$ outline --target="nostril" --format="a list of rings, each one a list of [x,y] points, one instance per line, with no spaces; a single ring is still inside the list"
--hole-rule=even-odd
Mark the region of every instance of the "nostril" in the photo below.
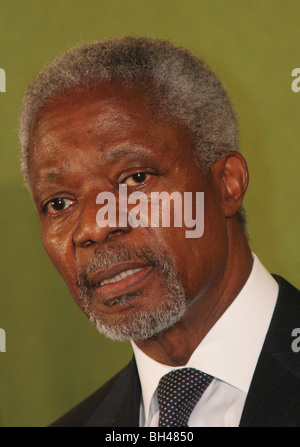
[[[84,242],[83,245],[85,247],[87,247],[95,243],[95,242],[91,240],[88,240]]]
[[[87,240],[83,242],[79,245],[82,247],[88,247],[96,242],[91,240]],[[73,245],[76,246],[76,244],[74,240],[73,241]]]
[[[117,229],[112,231],[107,235],[107,239],[111,239],[109,238],[117,236],[124,234],[125,232],[125,231],[121,229]]]

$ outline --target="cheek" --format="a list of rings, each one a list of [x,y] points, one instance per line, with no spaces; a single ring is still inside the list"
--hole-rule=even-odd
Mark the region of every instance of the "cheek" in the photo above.
[[[227,255],[228,240],[226,226],[226,220],[221,211],[218,205],[212,206],[207,198],[207,202],[204,211],[204,231],[201,237],[188,238],[186,232],[192,228],[170,228],[160,229],[157,239],[164,243],[169,253],[175,261],[180,278],[186,289],[188,295],[191,299],[203,295],[215,278],[222,273]],[[201,224],[199,219],[198,224]]]
[[[45,249],[50,259],[57,270],[66,283],[69,289],[73,296],[77,294],[76,276],[76,272],[74,258],[74,253],[72,240],[69,238],[67,233],[62,231],[52,231],[46,230],[42,225],[42,241]]]
[[[159,227],[161,228],[152,229],[151,233],[151,241],[154,242],[151,248],[157,249],[157,251],[170,257],[174,263],[176,271],[186,290],[190,291],[191,281],[190,272],[195,265],[199,255],[198,251],[194,249],[198,241],[186,238],[186,227],[176,228],[172,227],[168,228]]]
[[[198,293],[203,294],[216,280],[219,276],[223,274],[228,254],[228,240],[226,219],[216,201],[209,202],[209,197],[207,197],[206,204],[204,210],[204,231],[202,237],[194,240],[194,242],[190,248],[190,256],[192,261],[190,264],[190,278],[191,284],[194,284],[194,293]]]

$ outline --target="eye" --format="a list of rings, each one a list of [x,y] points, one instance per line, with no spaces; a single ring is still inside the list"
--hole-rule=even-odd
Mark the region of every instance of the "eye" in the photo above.
[[[70,199],[59,197],[58,197],[48,201],[42,208],[43,212],[46,214],[53,215],[58,214],[71,206],[74,202],[75,201]]]
[[[144,172],[138,172],[136,173],[135,173],[126,178],[123,182],[129,186],[133,186],[140,185],[147,181],[150,178],[151,174]]]

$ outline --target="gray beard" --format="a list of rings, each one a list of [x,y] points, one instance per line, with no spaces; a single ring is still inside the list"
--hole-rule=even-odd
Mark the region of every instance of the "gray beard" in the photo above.
[[[168,256],[154,251],[150,249],[139,249],[127,250],[118,243],[114,242],[109,248],[99,248],[95,251],[95,255],[91,261],[86,265],[78,277],[78,286],[80,291],[80,295],[84,308],[86,314],[90,320],[96,327],[100,333],[113,340],[121,341],[130,340],[145,340],[158,335],[164,332],[179,322],[186,310],[187,302],[185,290],[183,285],[178,276],[178,273],[173,259]],[[118,322],[114,323],[109,322],[96,313],[93,304],[93,294],[88,285],[87,278],[89,274],[103,268],[106,268],[113,264],[127,260],[140,260],[142,259],[148,262],[165,277],[165,282],[166,286],[163,292],[163,298],[159,306],[155,308],[150,307],[142,310],[137,310],[125,316],[120,315]],[[124,305],[133,298],[140,294],[136,292],[132,294],[127,294],[119,297],[114,301]]]

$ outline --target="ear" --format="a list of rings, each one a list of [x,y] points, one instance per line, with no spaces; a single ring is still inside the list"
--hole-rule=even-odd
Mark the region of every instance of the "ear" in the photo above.
[[[248,170],[246,162],[242,155],[238,152],[232,152],[227,153],[213,165],[212,172],[215,183],[218,187],[221,195],[222,205],[223,211],[226,217],[231,217],[236,213],[241,206],[248,185],[249,177]]]

